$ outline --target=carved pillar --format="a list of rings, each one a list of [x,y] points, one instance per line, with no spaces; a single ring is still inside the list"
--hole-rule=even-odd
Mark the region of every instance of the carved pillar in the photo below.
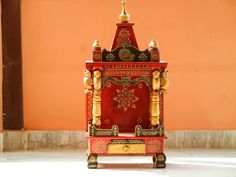
[[[159,125],[160,112],[159,103],[159,98],[160,80],[160,71],[156,70],[155,69],[152,73],[152,91],[150,92],[149,113],[149,119],[152,127]]]
[[[84,71],[84,78],[83,80],[85,89],[86,99],[86,117],[89,125],[91,124],[92,116],[92,106],[93,90],[92,86],[93,84],[93,80],[91,71],[90,71],[86,69]]]
[[[159,92],[154,92],[156,91],[152,92],[151,101],[151,124],[153,127],[159,125],[160,112],[159,105]]]
[[[93,119],[92,124],[96,126],[96,127],[100,127],[101,123],[101,88],[102,84],[101,77],[101,71],[97,70],[95,70],[93,74],[94,74],[93,80],[94,84],[94,88],[93,101],[93,107],[92,111]]]

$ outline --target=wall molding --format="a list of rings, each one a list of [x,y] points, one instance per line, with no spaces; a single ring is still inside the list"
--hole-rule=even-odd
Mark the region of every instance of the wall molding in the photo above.
[[[0,151],[27,150],[52,149],[83,149],[87,148],[87,142],[85,136],[85,131],[70,130],[66,131],[62,130],[25,130],[19,131],[5,130],[0,133]],[[236,148],[236,130],[175,130],[173,131],[166,131],[168,138],[165,143],[166,148],[173,148],[177,149],[186,148]]]
[[[3,132],[0,132],[0,152],[3,152]]]
[[[87,142],[85,136],[85,131],[67,130],[69,131],[59,130],[28,130],[16,131],[8,130],[4,130],[3,133],[3,151],[20,150],[29,150],[50,149],[82,149],[87,147]]]
[[[166,134],[168,138],[165,144],[166,148],[178,148],[176,149],[183,148],[236,148],[236,130],[175,130],[173,131],[166,131]]]

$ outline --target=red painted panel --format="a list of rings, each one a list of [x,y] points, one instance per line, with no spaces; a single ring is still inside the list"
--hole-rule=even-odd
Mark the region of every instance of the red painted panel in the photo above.
[[[148,128],[149,124],[149,120],[148,116],[149,112],[149,88],[143,81],[135,85],[130,86],[126,89],[121,85],[116,84],[108,80],[107,85],[103,87],[102,94],[102,119],[101,117],[102,124],[101,128],[106,129],[110,129],[114,125],[118,125],[120,132],[134,132],[135,126],[139,124],[144,128]],[[121,77],[112,77],[120,80],[121,80]],[[137,77],[132,77],[131,80],[135,79]]]
[[[138,48],[138,44],[137,44],[134,32],[132,26],[135,24],[131,23],[117,23],[117,27],[115,37],[114,37],[111,49],[112,50],[122,45],[120,44],[124,42],[124,41],[130,45],[134,46],[134,47]]]
[[[164,139],[167,137],[145,137],[127,136],[120,136],[116,137],[88,137],[89,147],[89,152],[90,154],[93,153],[100,155],[110,155],[112,154],[108,154],[108,146],[111,142],[111,140],[121,140],[132,139],[143,140],[146,146],[145,154],[141,154],[144,155],[153,155],[157,153],[161,153],[165,150],[163,149],[164,143]],[[121,155],[136,155],[134,154],[118,154]],[[113,154],[111,155],[115,155],[117,154]]]

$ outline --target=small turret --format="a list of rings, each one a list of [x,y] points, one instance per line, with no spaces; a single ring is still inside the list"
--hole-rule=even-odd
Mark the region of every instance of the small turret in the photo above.
[[[97,40],[96,39],[92,45],[93,56],[92,57],[94,62],[98,62],[102,61],[101,52],[101,45],[99,41]]]
[[[159,50],[159,45],[155,40],[151,40],[149,44],[149,49],[151,56],[151,61],[153,62],[157,61],[157,63],[160,59]]]

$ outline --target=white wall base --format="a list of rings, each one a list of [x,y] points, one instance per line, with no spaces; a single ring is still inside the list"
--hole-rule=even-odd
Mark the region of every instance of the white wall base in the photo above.
[[[8,131],[0,132],[0,151],[25,150],[48,149],[82,149],[87,148],[87,142],[85,136],[85,131],[69,131],[53,130],[49,131],[45,130],[25,130],[23,131]],[[173,131],[166,131],[167,139],[165,142],[165,147],[168,148],[223,148],[236,148],[236,130],[199,130],[201,131],[193,130],[177,130]]]
[[[236,148],[236,130],[176,130],[174,131],[166,131],[166,135],[168,136],[167,140],[165,142],[165,147],[168,148],[178,148],[176,149],[183,148]]]
[[[0,132],[0,152],[3,152],[3,132]]]
[[[67,131],[53,130],[49,131],[43,130],[15,131],[9,131],[9,130],[3,132],[3,151],[16,150],[27,150],[48,149],[80,149],[85,148],[87,147],[87,143],[85,137],[85,131]]]

